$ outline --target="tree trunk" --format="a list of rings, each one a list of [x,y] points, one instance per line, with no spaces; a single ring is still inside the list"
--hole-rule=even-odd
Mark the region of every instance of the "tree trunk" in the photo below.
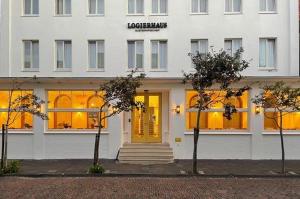
[[[93,165],[96,166],[99,162],[99,152],[100,138],[102,127],[101,122],[102,120],[101,115],[101,111],[100,113],[100,119],[98,123],[98,133],[96,135],[95,139],[94,154],[94,158]]]
[[[8,125],[5,125],[5,131],[4,142],[5,140],[4,149],[4,166],[7,167],[7,162],[8,164],[7,160],[8,154]]]
[[[282,159],[282,166],[281,170],[282,174],[285,174],[285,150],[284,146],[283,131],[283,114],[284,113],[280,112],[280,133],[281,143]]]
[[[200,115],[201,111],[200,110],[202,109],[198,109],[197,116],[197,124],[195,129],[194,127],[194,142],[193,159],[193,174],[198,174],[198,169],[197,158],[198,160],[197,155],[197,149],[199,136],[200,126]]]
[[[4,153],[5,145],[5,126],[6,125],[2,124],[2,141],[1,156],[1,171],[4,167],[4,155],[5,151]]]

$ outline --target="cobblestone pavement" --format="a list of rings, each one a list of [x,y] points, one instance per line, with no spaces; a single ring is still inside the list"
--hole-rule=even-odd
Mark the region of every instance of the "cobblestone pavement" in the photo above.
[[[12,177],[2,177],[0,180],[0,198],[6,199],[17,198],[36,198],[40,199],[47,198],[92,198],[111,199],[116,198],[120,199],[124,198],[126,199],[163,198],[182,199],[186,198],[190,199],[194,198],[209,199],[249,198],[258,199],[275,198],[282,199],[286,198],[291,199],[300,199],[300,178],[265,179],[257,178],[200,178],[195,177],[177,178],[162,178],[130,177],[102,177],[70,178],[34,178]]]

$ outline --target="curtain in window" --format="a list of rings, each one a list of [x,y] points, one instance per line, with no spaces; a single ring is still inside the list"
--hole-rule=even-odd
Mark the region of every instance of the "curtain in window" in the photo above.
[[[260,0],[260,11],[266,11],[266,1],[268,0]]]
[[[143,41],[136,41],[136,67],[139,68],[143,68],[143,58],[144,50]]]
[[[25,3],[24,8],[24,14],[31,14],[31,0],[25,0],[24,3]]]
[[[128,41],[128,68],[134,68],[135,66],[135,42],[133,41]]]
[[[24,68],[26,68],[24,69],[31,68],[31,42],[29,41],[24,41]]]
[[[130,14],[134,14],[135,12],[135,0],[128,0],[128,13]]]
[[[160,60],[160,68],[162,69],[166,69],[167,67],[167,58],[168,60],[167,51],[167,42],[165,41],[161,41],[159,46],[160,46],[159,54]]]
[[[276,0],[268,0],[268,11],[276,11]]]
[[[98,63],[98,68],[100,69],[104,69],[104,42],[102,41],[98,41],[97,44],[97,49],[98,47],[97,51],[98,55],[97,53]]]
[[[200,0],[200,12],[202,13],[206,13],[208,10],[207,0]]]
[[[233,40],[232,41],[232,53],[236,53],[238,49],[239,50],[242,46],[242,40],[240,39],[235,39]]]
[[[33,9],[32,14],[37,14],[35,15],[39,14],[39,0],[32,0],[33,5],[32,6],[32,11]]]
[[[262,67],[266,67],[266,39],[260,39],[259,46],[260,44],[259,55],[259,66]]]
[[[144,0],[136,0],[136,13],[144,13]]]
[[[232,12],[232,0],[225,0],[225,11],[228,12]]]
[[[96,42],[94,41],[89,41],[89,68],[95,69],[96,67]]]
[[[192,0],[192,13],[198,13],[199,3],[198,5],[198,0]]]
[[[242,0],[233,0],[233,11],[236,12],[240,12],[241,10],[241,5],[242,1],[241,3]]]
[[[159,2],[158,1],[160,0],[152,0],[152,13],[158,13],[158,4]]]
[[[232,40],[225,40],[225,41],[224,49],[225,47],[224,51],[225,50],[227,54],[232,55]]]
[[[275,40],[273,39],[269,39],[268,42],[268,67],[275,67]]]
[[[104,0],[96,0],[98,1],[97,4],[98,4],[97,7],[98,5],[97,10],[97,14],[104,14],[104,8],[105,4],[104,6]]]
[[[192,40],[191,43],[191,53],[194,55],[196,55],[199,50],[199,48],[198,41],[196,40]]]
[[[152,41],[152,51],[151,55],[152,55],[151,57],[152,69],[157,69],[158,67],[158,41]]]
[[[169,0],[160,0],[160,13],[167,13],[168,1]]]
[[[207,54],[208,52],[208,40],[200,40],[199,42],[200,44],[199,53],[203,55]]]
[[[56,0],[56,14],[63,14],[63,0]]]
[[[32,44],[32,55],[33,53],[32,57],[33,55],[32,59],[33,63],[32,64],[32,68],[39,68],[39,42],[37,41],[33,41]]]
[[[89,0],[89,14],[96,14],[96,0]]]
[[[63,68],[63,41],[57,41],[57,45],[56,43],[57,47],[57,68]]]
[[[72,62],[72,50],[71,41],[65,41],[64,49],[65,63],[65,68],[71,68]]]
[[[65,14],[71,14],[71,0],[65,0]]]

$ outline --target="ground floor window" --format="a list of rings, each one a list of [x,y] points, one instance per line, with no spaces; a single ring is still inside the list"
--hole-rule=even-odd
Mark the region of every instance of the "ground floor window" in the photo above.
[[[292,113],[283,113],[283,129],[286,130],[300,130],[300,112],[296,112]],[[277,112],[266,112],[264,118],[264,129],[267,130],[279,130],[279,125],[278,127],[279,121],[279,113]]]
[[[206,130],[246,130],[248,127],[248,94],[246,91],[243,96],[237,98],[233,98],[229,99],[229,102],[235,105],[237,109],[237,113],[234,113],[231,120],[229,120],[223,117],[224,109],[223,104],[216,104],[208,110],[201,113],[200,118],[200,128]],[[197,122],[197,109],[193,108],[198,98],[197,92],[193,91],[186,91],[186,129],[191,132],[196,126]]]
[[[102,92],[92,91],[48,91],[48,118],[49,116],[48,127],[50,129],[95,129],[98,127],[99,109],[103,104],[102,96]],[[102,126],[107,129],[107,122],[106,120],[102,122]],[[103,118],[107,113],[102,113]]]
[[[7,123],[8,115],[9,101],[10,95],[11,95],[11,100],[12,102],[19,97],[28,94],[32,94],[32,91],[24,91],[26,90],[21,91],[17,90],[19,91],[14,91],[10,94],[10,91],[0,91],[0,125],[5,124]],[[28,113],[13,112],[11,113],[10,114],[10,122],[9,129],[31,129],[33,125],[33,119],[32,115]]]

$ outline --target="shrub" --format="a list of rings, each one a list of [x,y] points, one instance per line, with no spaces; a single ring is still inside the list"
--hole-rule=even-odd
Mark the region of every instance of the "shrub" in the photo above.
[[[105,171],[104,167],[100,164],[98,164],[91,166],[89,169],[89,173],[94,174],[103,174]]]
[[[13,160],[7,163],[9,164],[7,166],[3,168],[2,173],[5,174],[9,174],[18,173],[20,169],[20,161]]]

